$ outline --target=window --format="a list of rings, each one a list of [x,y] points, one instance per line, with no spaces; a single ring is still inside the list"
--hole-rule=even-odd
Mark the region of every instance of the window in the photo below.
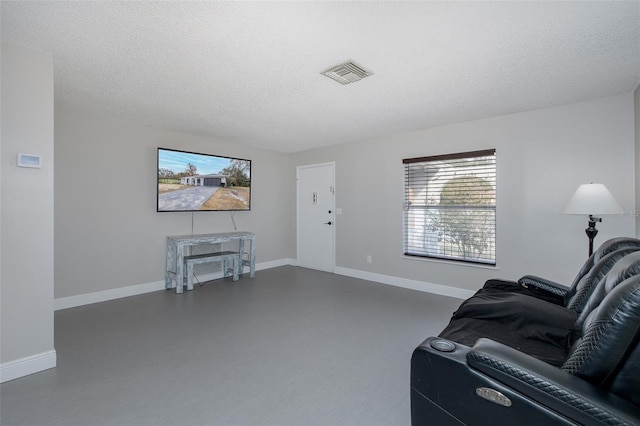
[[[444,259],[495,265],[496,195],[496,164],[495,149],[488,150],[418,158],[404,159],[405,182],[404,235],[404,255]]]

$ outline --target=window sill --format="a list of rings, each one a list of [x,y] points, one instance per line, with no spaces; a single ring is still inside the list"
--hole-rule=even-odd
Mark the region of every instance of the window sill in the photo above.
[[[435,263],[476,268],[494,270],[499,270],[500,268],[496,265],[485,265],[477,263],[465,262],[452,260],[448,260],[416,256],[410,256],[402,254],[401,257],[408,260],[420,261],[424,262]]]

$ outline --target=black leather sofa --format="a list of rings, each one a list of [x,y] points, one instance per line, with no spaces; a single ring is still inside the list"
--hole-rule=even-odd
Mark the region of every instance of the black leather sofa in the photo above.
[[[581,309],[576,307],[588,297],[592,288],[600,278],[593,275],[593,268],[611,253],[622,250],[640,250],[640,239],[628,237],[616,237],[608,240],[601,244],[583,265],[570,285],[560,284],[547,279],[532,275],[526,275],[515,281],[490,280],[485,283],[483,290],[501,292],[513,292],[523,294],[551,302],[559,305],[572,307],[580,313]]]
[[[579,312],[566,306],[567,297],[554,302],[517,290],[510,292],[508,286],[487,291],[494,294],[504,292],[506,303],[511,303],[514,293],[521,304],[519,308],[536,328],[536,321],[551,323],[556,322],[553,311],[573,312],[575,322],[567,321],[571,329],[561,361],[554,365],[520,350],[512,335],[520,331],[511,327],[495,328],[506,336],[502,343],[477,332],[472,340],[462,343],[440,337],[430,337],[415,349],[411,361],[411,408],[413,425],[482,425],[603,424],[640,425],[640,274],[640,253],[628,250],[613,266],[604,267],[602,263],[612,252],[601,255],[578,276],[571,287],[574,296],[581,291],[580,281],[599,279],[595,285],[590,282],[588,295]],[[492,322],[489,318],[471,318],[469,324],[475,320]],[[526,312],[527,301],[532,301],[531,312]],[[538,308],[550,308],[549,313]],[[544,344],[536,346],[545,350]],[[499,311],[493,316],[500,317]]]
[[[561,366],[564,362],[572,344],[580,335],[584,321],[591,312],[614,287],[626,279],[640,273],[640,252],[635,248],[625,248],[607,254],[586,273],[576,286],[577,290],[572,297],[566,300],[567,305],[552,303],[545,300],[518,293],[506,292],[498,292],[484,288],[478,291],[474,296],[463,302],[453,315],[449,324],[438,336],[443,338],[471,346],[478,338],[487,337],[554,365]]]

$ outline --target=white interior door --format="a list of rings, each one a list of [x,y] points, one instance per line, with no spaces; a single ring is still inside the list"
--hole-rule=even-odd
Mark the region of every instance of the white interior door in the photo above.
[[[334,163],[321,164],[297,167],[297,257],[299,266],[326,271],[333,272],[335,260],[335,244],[334,179]]]

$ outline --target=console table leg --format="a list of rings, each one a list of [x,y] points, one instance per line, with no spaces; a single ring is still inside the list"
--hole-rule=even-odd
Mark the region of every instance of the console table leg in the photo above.
[[[255,239],[252,238],[248,241],[250,241],[250,251],[249,255],[250,269],[250,278],[254,278],[255,276]]]
[[[183,293],[184,279],[185,279],[184,274],[184,265],[183,261],[184,257],[184,245],[179,243],[177,246],[177,257],[176,268],[176,293]]]
[[[176,284],[174,280],[176,271],[176,262],[177,264],[176,255],[176,244],[168,240],[167,245],[167,257],[166,262],[165,285],[165,289],[171,289],[176,287]]]

